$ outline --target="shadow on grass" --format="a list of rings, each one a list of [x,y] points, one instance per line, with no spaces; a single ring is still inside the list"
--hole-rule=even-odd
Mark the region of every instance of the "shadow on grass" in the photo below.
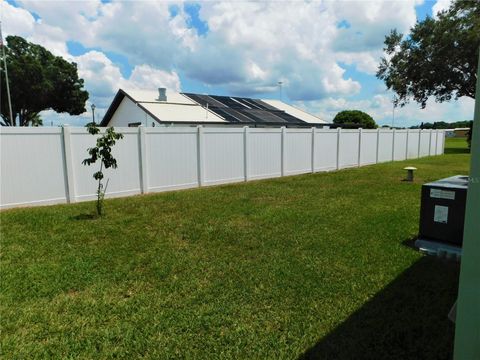
[[[447,315],[457,296],[459,269],[459,263],[451,263],[431,257],[423,257],[403,273],[383,290],[329,334],[320,340],[315,346],[304,353],[299,359],[412,359],[451,359],[453,352],[454,324],[448,320]]]
[[[413,237],[403,241],[402,243],[403,245],[416,251],[418,251],[418,249],[415,245],[415,242],[418,238],[418,236],[414,236],[416,237]]]
[[[469,154],[470,152],[471,151],[467,148],[461,147],[463,148],[457,147],[447,147],[444,149],[444,153],[447,154]]]
[[[71,217],[74,220],[94,220],[99,219],[98,215],[94,214],[87,214],[83,213],[85,214],[81,214]]]

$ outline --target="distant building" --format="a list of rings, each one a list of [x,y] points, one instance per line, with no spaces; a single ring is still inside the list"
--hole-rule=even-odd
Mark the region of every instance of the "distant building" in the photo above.
[[[277,126],[300,127],[327,124],[323,120],[304,111],[278,100],[264,100],[247,98],[172,92],[160,87],[157,91],[119,90],[101,122],[101,126],[114,126],[118,127],[135,126],[184,126],[203,125],[226,126],[250,126],[254,127]]]
[[[445,137],[450,138],[456,137],[455,136],[455,134],[454,129],[445,129]]]
[[[468,133],[470,130],[470,128],[455,128],[454,131],[454,137],[467,137]]]

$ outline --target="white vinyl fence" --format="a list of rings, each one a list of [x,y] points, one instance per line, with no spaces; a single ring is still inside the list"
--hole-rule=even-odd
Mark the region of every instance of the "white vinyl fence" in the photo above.
[[[304,173],[326,171],[396,160],[401,160],[442,154],[444,149],[444,130],[368,130],[264,128],[250,128],[200,127],[145,128],[116,128],[125,135],[114,148],[113,152],[118,162],[118,169],[104,172],[109,179],[107,197],[126,196],[136,194],[276,177]],[[62,203],[96,199],[96,183],[91,175],[98,169],[97,164],[89,167],[82,165],[82,160],[87,157],[87,148],[94,145],[96,137],[88,134],[85,128],[67,126],[56,128],[0,128],[1,154],[1,170],[0,207],[5,208],[17,206]]]

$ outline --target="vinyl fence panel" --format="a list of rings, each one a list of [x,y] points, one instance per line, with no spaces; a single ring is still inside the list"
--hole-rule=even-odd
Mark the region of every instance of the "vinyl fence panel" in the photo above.
[[[164,190],[186,188],[199,186],[199,143],[199,136],[196,128],[173,128],[169,129],[153,128],[148,128],[146,134],[146,158],[148,191],[160,191]]]
[[[377,130],[362,130],[361,149],[361,155],[360,160],[361,158],[360,164],[363,165],[373,164],[376,163],[377,149]]]
[[[434,130],[432,130],[431,134],[430,149],[429,154],[432,155],[436,155],[436,152],[437,140],[438,134],[437,136],[438,131]]]
[[[394,152],[394,158],[393,160],[397,161],[406,159],[407,139],[407,130],[395,130]]]
[[[421,139],[420,142],[420,147],[419,156],[421,157],[425,156],[429,156],[430,146],[430,136],[431,130],[422,130],[420,134]]]
[[[230,128],[220,128],[214,129],[206,128],[204,132],[204,178],[205,184],[216,184],[242,181],[244,178],[244,130],[241,128],[228,129]]]
[[[25,205],[47,204],[65,202],[67,197],[66,171],[61,128],[1,128],[1,176],[0,199],[2,207]]]
[[[269,178],[274,177],[281,176],[282,162],[282,137],[280,129],[250,129],[249,138],[249,158],[248,160],[251,179]]]
[[[389,130],[387,131],[379,129],[378,152],[378,162],[381,162],[392,161],[392,149],[394,145],[393,136],[393,132]]]
[[[359,165],[358,164],[358,159],[359,137],[358,130],[341,130],[341,137],[339,154],[340,168],[345,168]]]
[[[445,131],[439,131],[437,136],[437,155],[440,155],[444,153],[444,147],[445,135]]]
[[[315,171],[325,171],[332,170],[336,168],[337,160],[337,130],[329,129],[315,129],[315,141],[314,163]]]
[[[139,150],[137,129],[128,128],[121,131],[124,136],[113,148],[112,153],[114,157],[118,160],[119,166],[117,169],[103,169],[104,176],[107,193],[107,197],[137,194],[140,194]],[[88,166],[83,165],[82,161],[88,157],[87,148],[95,146],[95,137],[90,134],[83,128],[72,128],[71,136],[72,158],[72,164],[75,188],[75,194],[76,200],[91,200],[97,197],[96,193],[98,185],[97,181],[93,177],[93,173],[99,170],[100,166],[99,162]]]
[[[409,130],[408,133],[408,139],[407,144],[408,142],[407,157],[408,159],[417,158],[418,158],[419,152],[419,144],[420,130]]]
[[[290,175],[295,174],[311,172],[312,140],[312,133],[311,129],[288,129],[285,138],[285,165],[286,175]]]

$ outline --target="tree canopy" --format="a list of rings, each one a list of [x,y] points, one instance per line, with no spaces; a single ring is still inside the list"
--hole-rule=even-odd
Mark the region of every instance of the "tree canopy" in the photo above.
[[[56,56],[42,46],[31,43],[18,36],[7,36],[5,53],[8,70],[12,106],[13,118],[18,120],[11,124],[7,96],[1,96],[1,115],[2,125],[12,126],[17,125],[23,126],[34,125],[41,125],[40,112],[44,110],[51,109],[57,112],[66,112],[72,115],[77,115],[86,111],[85,104],[89,96],[87,91],[83,89],[84,83],[78,76],[76,63],[67,61],[61,57]],[[6,95],[6,83],[4,73],[2,73],[1,82],[1,93]],[[1,61],[3,66],[3,57]]]
[[[439,102],[447,101],[465,96],[474,98],[480,41],[480,1],[460,1],[456,0],[448,9],[439,13],[436,19],[429,17],[415,25],[406,37],[394,30],[386,37],[384,50],[387,56],[382,59],[376,76],[385,82],[387,88],[396,92],[395,105],[404,106],[411,98],[425,108],[428,98],[432,96]]]
[[[440,121],[431,123],[429,122],[423,122],[419,125],[411,126],[410,129],[444,129],[461,128],[470,127],[473,121],[471,120],[463,120],[465,121],[450,122]]]
[[[359,110],[345,110],[336,114],[335,118],[333,119],[333,123],[338,124],[351,124],[360,125],[360,127],[367,129],[373,129],[378,128],[373,118],[368,114]]]

